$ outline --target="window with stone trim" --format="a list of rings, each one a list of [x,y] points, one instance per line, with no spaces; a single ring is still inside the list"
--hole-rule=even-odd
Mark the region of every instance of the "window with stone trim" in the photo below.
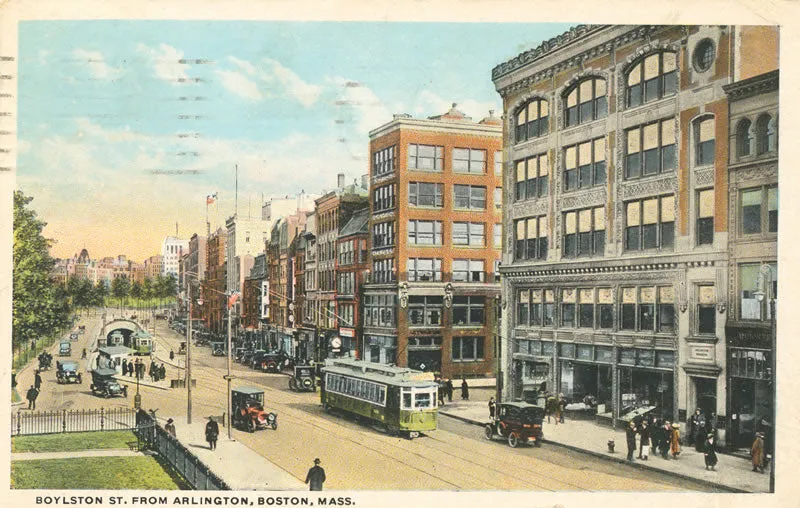
[[[596,207],[596,208],[573,211],[564,213],[564,230],[563,257],[603,256],[605,247],[605,207]]]
[[[697,245],[712,245],[714,240],[714,189],[705,189],[697,192]]]
[[[716,332],[716,293],[714,285],[697,285],[697,333],[702,334],[712,334]]]
[[[778,225],[778,188],[775,186],[766,186],[740,190],[740,212],[741,234],[748,235],[767,233],[777,233]]]
[[[521,107],[516,115],[516,127],[515,131],[517,143],[542,136],[547,135],[549,131],[549,104],[547,100],[537,98],[528,102]]]
[[[637,250],[662,249],[672,248],[674,244],[675,216],[675,197],[670,195],[626,202],[626,228],[625,249],[629,251]]]
[[[633,107],[669,96],[674,95],[678,89],[677,66],[677,54],[672,52],[662,52],[651,54],[641,59],[631,67],[627,74],[626,99],[627,107]]]
[[[758,155],[777,151],[777,120],[768,114],[761,114],[756,121],[756,151]]]
[[[675,327],[674,292],[672,286],[621,287],[620,318],[620,330],[640,331],[673,332]]]
[[[546,259],[548,250],[548,225],[546,216],[540,216],[541,217],[524,218],[515,221],[515,250],[514,252],[515,260],[538,259]]]
[[[547,153],[527,158],[516,162],[516,175],[515,198],[517,201],[547,196],[549,187],[549,165]]]
[[[772,275],[771,287],[764,287],[769,281],[761,276],[762,263],[746,263],[738,265],[740,302],[739,315],[741,320],[758,320],[765,321],[771,319],[769,301],[770,297],[777,299],[777,263],[769,263]],[[756,295],[759,291],[764,293],[764,298],[760,301]]]
[[[736,152],[738,157],[743,157],[751,155],[753,151],[754,136],[752,123],[749,119],[745,118],[738,122],[735,130],[736,134]]]
[[[715,151],[716,147],[715,140],[715,118],[712,116],[707,116],[694,121],[695,166],[701,166],[714,164],[715,159]]]
[[[588,78],[579,82],[568,91],[565,96],[566,107],[564,112],[565,126],[568,127],[607,117],[608,111],[608,102],[606,81],[601,78]]]
[[[564,148],[564,167],[563,182],[565,191],[605,184],[606,180],[605,137],[592,140]]]
[[[631,179],[658,174],[663,172],[674,171],[677,167],[677,146],[675,136],[675,118],[669,118],[664,120],[633,128],[626,131],[625,179]]]
[[[576,289],[572,288],[567,288],[561,290],[561,327],[575,327],[576,325],[575,318],[576,320]]]

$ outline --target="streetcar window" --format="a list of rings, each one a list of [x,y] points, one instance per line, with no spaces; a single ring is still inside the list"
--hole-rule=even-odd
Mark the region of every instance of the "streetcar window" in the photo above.
[[[427,408],[431,407],[431,393],[415,393],[415,403],[414,408]]]
[[[407,409],[412,407],[412,395],[409,393],[403,393],[403,409]]]
[[[385,402],[385,395],[386,397],[385,387],[380,387],[379,403],[382,404],[386,403]]]

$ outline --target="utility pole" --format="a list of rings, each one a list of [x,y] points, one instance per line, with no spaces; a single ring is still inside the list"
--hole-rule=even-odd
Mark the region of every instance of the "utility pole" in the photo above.
[[[192,424],[192,388],[191,365],[191,348],[192,326],[192,304],[191,283],[191,279],[187,278],[188,315],[187,317],[188,323],[187,329],[186,374],[187,398],[187,424]]]
[[[232,441],[232,398],[231,389],[232,377],[231,373],[232,367],[232,322],[232,308],[227,301],[228,306],[228,315],[227,338],[227,348],[228,352],[227,361],[227,374],[225,378],[227,381],[227,425],[228,439]]]

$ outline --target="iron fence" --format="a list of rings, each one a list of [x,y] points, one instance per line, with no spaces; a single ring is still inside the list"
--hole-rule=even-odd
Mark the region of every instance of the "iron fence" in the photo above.
[[[20,409],[12,413],[12,423],[11,430],[12,436],[98,431],[132,430],[136,420],[136,410],[129,408],[114,408],[106,410],[102,408],[98,409],[47,411],[31,411]]]
[[[152,415],[140,410],[136,415],[136,419],[134,432],[139,443],[140,449],[147,449],[155,451],[176,470],[194,490],[231,490],[227,483],[217,476],[203,463],[182,444],[163,429]]]

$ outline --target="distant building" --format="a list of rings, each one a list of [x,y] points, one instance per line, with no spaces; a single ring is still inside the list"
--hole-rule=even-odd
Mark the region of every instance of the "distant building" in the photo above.
[[[177,279],[179,276],[179,265],[181,257],[188,251],[189,241],[181,239],[171,236],[167,236],[162,243],[162,250],[161,254],[162,262],[162,275],[167,275],[171,274]]]

